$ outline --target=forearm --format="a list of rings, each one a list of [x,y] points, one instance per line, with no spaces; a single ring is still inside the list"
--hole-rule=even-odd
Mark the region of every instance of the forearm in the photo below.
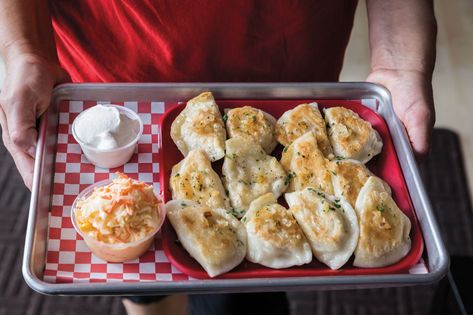
[[[435,50],[436,32],[436,24],[432,0],[367,0],[367,6],[369,22],[369,33],[371,50],[372,70],[384,70],[415,71],[421,73],[430,79],[434,68],[436,52]]]
[[[0,54],[5,60],[22,53],[29,53],[38,55],[50,61],[57,61],[57,58],[48,4],[48,0],[0,0]]]

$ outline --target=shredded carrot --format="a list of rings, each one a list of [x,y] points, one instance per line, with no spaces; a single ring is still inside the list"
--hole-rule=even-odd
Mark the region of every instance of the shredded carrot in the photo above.
[[[133,180],[123,173],[117,172],[117,177],[108,185],[95,189],[94,193],[89,197],[101,199],[100,209],[92,208],[87,209],[89,214],[82,217],[77,214],[77,221],[82,225],[86,222],[90,228],[84,232],[98,240],[108,243],[125,243],[141,235],[146,235],[153,230],[154,225],[149,222],[149,215],[147,210],[144,215],[135,216],[139,208],[144,207],[150,207],[153,209],[158,206],[161,201],[154,194],[151,186],[139,181]],[[104,217],[100,216],[100,211],[107,213]]]
[[[129,177],[121,172],[117,171],[115,174],[120,178],[125,178],[125,179],[129,178]]]
[[[124,196],[128,195],[128,194],[130,191],[130,189],[124,189],[120,191],[119,194],[120,196]]]
[[[127,206],[126,207],[126,213],[131,216],[131,214],[132,216],[134,212],[133,209],[132,209]]]
[[[135,182],[137,183],[133,183],[132,186],[137,189],[141,189],[140,190],[145,188],[147,185],[143,182]]]

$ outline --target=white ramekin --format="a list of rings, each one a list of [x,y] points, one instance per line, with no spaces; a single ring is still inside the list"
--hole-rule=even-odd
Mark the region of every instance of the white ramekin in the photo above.
[[[79,144],[86,158],[93,164],[102,168],[113,168],[121,166],[128,162],[131,158],[134,152],[138,142],[143,132],[143,123],[138,114],[132,110],[123,106],[108,104],[102,106],[116,108],[120,113],[126,115],[128,118],[139,121],[139,128],[136,132],[136,137],[130,142],[123,146],[117,148],[105,150],[98,149],[88,145],[82,141],[77,135],[75,129],[75,123],[80,116],[87,112],[87,110],[79,114],[74,121],[72,125],[72,134],[74,138]]]

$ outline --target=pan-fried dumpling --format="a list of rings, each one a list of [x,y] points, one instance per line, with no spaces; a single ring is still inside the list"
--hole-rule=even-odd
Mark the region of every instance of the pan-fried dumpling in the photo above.
[[[359,233],[358,222],[356,214],[354,210],[344,198],[338,198],[334,196],[328,196],[323,193],[310,187],[300,191],[285,194],[285,198],[293,215],[301,227],[311,246],[314,256],[321,262],[327,265],[332,269],[339,269],[349,260],[355,249],[358,241]]]
[[[335,159],[330,162],[330,170],[332,174],[332,179],[335,195],[339,197],[344,197],[354,209],[355,207],[356,200],[360,191],[370,176],[374,176],[368,168],[364,164],[359,161],[351,159]],[[386,191],[391,192],[389,185],[383,181]]]
[[[305,104],[301,104],[295,107],[294,109],[286,111],[279,119],[276,126],[276,138],[284,147],[289,145],[298,138],[310,131],[314,133],[318,146],[326,158],[331,158],[332,154],[332,149],[327,134],[325,126],[325,122],[318,108],[317,103],[313,103]]]
[[[173,122],[171,126],[171,137],[183,155],[186,156],[191,150],[199,148],[203,149],[207,154],[211,161],[215,161],[224,157],[225,153],[225,146],[226,132],[222,117],[218,107],[211,92],[205,92],[188,101],[186,106]]]
[[[246,254],[247,246],[247,237],[244,225],[230,213],[226,210],[217,208],[213,209],[188,200],[171,200],[166,205],[167,217],[170,221],[182,245],[193,258],[203,267],[211,278],[231,270],[242,262]]]
[[[194,201],[200,204],[206,205],[212,208],[222,208],[230,210],[230,204],[225,192],[223,185],[218,175],[212,168],[210,161],[205,152],[201,149],[197,149],[189,152],[188,156],[173,167],[170,179],[170,185],[173,199],[186,199]]]
[[[329,160],[327,160],[319,149],[315,138],[311,131],[300,137],[282,151],[281,164],[288,174],[289,187],[286,191],[291,192],[301,190],[307,187],[313,187],[333,196],[333,191],[331,175],[328,166]]]
[[[324,108],[324,110],[328,131],[328,135],[333,148],[334,154],[341,157],[358,160],[366,164],[371,158],[381,152],[383,144],[379,133],[373,128],[369,122],[362,119],[358,114],[347,108],[341,107]]]
[[[242,220],[246,226],[248,241],[248,248],[246,257],[249,261],[263,265],[274,269],[287,268],[296,265],[301,265],[311,262],[312,258],[312,253],[309,245],[301,229],[294,218],[288,210],[282,206],[278,204],[276,198],[271,192],[260,197],[252,202],[247,213]]]
[[[232,138],[226,141],[226,154],[222,168],[223,182],[228,192],[231,204],[238,217],[242,217],[253,200],[271,191],[277,198],[287,189],[287,178],[286,173],[275,157],[267,155],[259,144],[240,138]]]
[[[383,183],[379,178],[372,176],[367,181],[361,190],[357,199],[355,208],[359,218],[360,230],[360,237],[355,253],[354,266],[361,267],[383,267],[397,262],[407,255],[411,247],[411,241],[409,235],[411,227],[411,223],[409,219],[398,207],[390,195],[385,189]]]
[[[277,144],[274,134],[275,130],[276,119],[266,112],[250,106],[244,106],[237,108],[226,110],[226,127],[229,138],[239,137],[244,138],[253,142],[260,144],[269,155],[273,151]]]

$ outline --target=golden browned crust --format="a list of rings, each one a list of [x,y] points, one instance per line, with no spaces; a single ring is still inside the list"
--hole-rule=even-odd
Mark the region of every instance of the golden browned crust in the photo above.
[[[206,205],[213,208],[223,208],[229,210],[230,206],[229,201],[227,197],[222,183],[217,173],[213,170],[209,159],[203,150],[198,149],[190,152],[186,158],[174,166],[170,178],[170,185],[173,196],[173,199],[185,199],[194,201],[200,204]]]
[[[329,162],[318,148],[316,140],[311,131],[299,138],[283,151],[281,160],[281,164],[288,174],[288,179],[289,183],[288,192],[301,190],[307,187],[313,187],[331,195],[333,194],[333,190],[331,174],[328,168],[328,164]]]
[[[287,146],[294,142],[295,140],[309,131],[313,132],[316,138],[319,147],[325,157],[329,157],[332,153],[332,149],[327,134],[325,126],[325,122],[321,114],[316,105],[306,104],[301,104],[296,107],[279,119],[276,128],[276,138],[282,145]]]
[[[274,137],[275,129],[275,119],[271,116],[258,109],[248,106],[242,106],[244,107],[235,108],[230,110],[226,113],[227,117],[226,124],[228,134],[230,138],[236,137],[240,137],[251,141],[260,144],[267,153],[271,153],[277,144],[277,143]]]

